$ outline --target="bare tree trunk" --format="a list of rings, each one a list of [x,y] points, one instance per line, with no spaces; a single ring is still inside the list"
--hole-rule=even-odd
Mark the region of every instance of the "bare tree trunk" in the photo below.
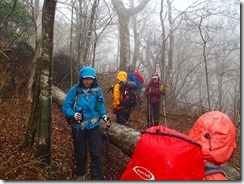
[[[78,25],[76,30],[77,40],[77,57],[76,62],[80,65],[78,65],[80,69],[81,65],[81,61],[80,61],[83,51],[83,36],[82,38],[83,31],[82,27],[84,27],[83,22],[84,22],[81,15],[82,9],[82,1],[78,1],[79,5],[78,12],[76,14],[77,23]]]
[[[149,48],[151,38],[150,35],[149,35],[146,41],[147,44],[145,45],[147,45],[145,55],[146,53],[144,65],[148,70],[149,72],[149,77],[150,79],[152,74],[155,70],[155,69],[152,64],[153,63],[147,61],[150,61],[150,46]]]
[[[137,18],[135,14],[133,17],[132,15],[132,26],[134,38],[134,53],[132,57],[132,62],[131,64],[135,66],[135,67],[140,66],[139,56],[140,44],[139,36],[137,28]],[[134,0],[130,0],[131,7],[135,8],[134,7]],[[137,68],[136,70],[138,70]]]
[[[168,66],[166,72],[166,80],[165,80],[167,88],[168,94],[172,93],[170,91],[170,90],[172,87],[172,79],[171,79],[173,67],[173,46],[174,42],[173,27],[172,13],[172,9],[171,5],[173,3],[168,0],[167,1],[168,9],[168,13],[169,29],[169,40],[168,57]]]
[[[119,16],[119,29],[120,47],[120,63],[119,68],[122,70],[126,70],[127,68],[127,64],[130,60],[130,51],[129,30],[128,26],[129,22],[129,17],[125,15],[123,16]]]
[[[91,41],[92,33],[94,29],[95,17],[96,11],[98,4],[98,0],[95,0],[92,7],[90,21],[89,20],[89,25],[87,37],[85,45],[83,57],[83,61],[85,65],[89,65],[88,53],[91,43]]]
[[[71,26],[70,30],[71,28],[70,35],[70,87],[74,86],[73,85],[73,62],[72,64],[73,58],[72,60],[73,56],[72,58],[73,54],[73,13],[74,13],[73,11],[74,7],[73,9],[74,4],[73,0],[72,0],[71,15]]]
[[[37,152],[36,156],[42,158],[45,163],[50,164],[51,158],[51,128],[52,118],[51,114],[52,110],[52,97],[51,93],[52,81],[52,63],[53,41],[53,34],[54,28],[55,10],[57,1],[53,0],[45,0],[44,2],[42,16],[42,45],[41,62],[40,85],[40,94],[39,98],[40,108],[40,120],[39,135]]]
[[[127,69],[127,65],[130,60],[130,49],[129,30],[129,23],[130,17],[131,17],[141,11],[147,4],[150,0],[142,0],[140,4],[136,7],[135,8],[133,7],[129,9],[126,8],[121,0],[111,0],[112,3],[118,15],[119,30],[120,46],[120,70],[125,70]]]
[[[169,49],[168,58],[168,68],[169,72],[168,75],[169,77],[172,72],[173,64],[173,46],[174,42],[173,27],[172,13],[171,2],[168,0],[167,1],[168,9],[168,13],[169,27],[170,31],[169,29],[169,47],[168,51]]]
[[[36,40],[36,44],[34,54],[31,65],[32,70],[31,68],[31,72],[30,77],[29,79],[27,89],[28,87],[27,100],[28,101],[32,101],[32,93],[33,89],[32,91],[34,80],[35,80],[34,78],[36,71],[37,59],[39,56],[41,44],[41,41],[37,39]]]
[[[161,78],[164,84],[165,82],[165,75],[166,77],[165,70],[165,53],[166,49],[165,28],[163,15],[164,7],[164,0],[161,0],[160,18],[161,25],[162,29],[162,47],[161,51],[162,55],[161,53],[160,65],[161,71],[162,75],[161,73]]]
[[[35,84],[33,93],[31,111],[30,117],[29,117],[27,130],[21,143],[19,146],[20,149],[28,148],[28,147],[32,148],[34,144],[35,138],[38,128],[39,118],[38,116],[40,108],[39,102],[40,86],[40,72],[41,62],[41,58],[38,58],[36,64],[34,71],[35,71],[33,79],[33,84]]]
[[[32,101],[32,89],[35,75],[36,71],[37,58],[38,58],[40,53],[41,41],[38,37],[38,25],[37,27],[38,13],[36,12],[39,12],[39,0],[36,0],[34,5],[32,4],[30,5],[32,9],[32,21],[34,25],[35,37],[35,46],[34,55],[31,64],[31,72],[30,77],[28,83],[27,101]]]
[[[202,31],[201,27],[203,19],[202,20],[202,16],[198,27],[202,41],[203,41],[203,55],[205,67],[206,84],[207,88],[208,102],[208,108],[209,112],[211,109],[210,94],[209,82],[208,77],[208,68],[206,54],[206,48],[207,42],[204,37]]]

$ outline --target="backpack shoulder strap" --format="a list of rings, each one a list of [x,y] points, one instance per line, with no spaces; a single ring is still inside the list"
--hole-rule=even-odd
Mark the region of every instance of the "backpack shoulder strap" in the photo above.
[[[77,89],[77,85],[76,87],[76,95],[77,97],[82,96],[87,96],[89,94],[96,94],[94,95],[98,96],[98,93],[99,87],[91,88],[90,90],[92,91],[88,93],[78,93]]]
[[[98,94],[98,91],[100,87],[93,87],[95,88],[91,88],[92,93],[96,95],[97,98]]]
[[[97,98],[98,94],[99,87],[91,88],[91,91],[93,92],[86,93],[82,93],[82,94],[78,92],[77,88],[78,88],[77,84],[75,87],[76,93],[75,101],[74,104],[74,108],[75,106],[77,101],[80,96],[86,96],[90,94],[95,94]]]
[[[124,88],[125,86],[125,82],[119,82],[119,84],[118,82],[119,86]]]
[[[224,175],[222,176],[226,176],[226,174],[220,169],[215,165],[211,163],[207,162],[206,164],[205,162],[205,174],[204,172],[205,176],[207,175],[214,174],[218,173]]]
[[[78,90],[77,89],[78,85],[73,86],[75,87],[75,99],[73,104],[73,108],[74,110],[78,99]]]
[[[119,84],[119,88],[120,92],[124,95],[125,91],[127,90],[126,83],[124,82],[120,82]]]

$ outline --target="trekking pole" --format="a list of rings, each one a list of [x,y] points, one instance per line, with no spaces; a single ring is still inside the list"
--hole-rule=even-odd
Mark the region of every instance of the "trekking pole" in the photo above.
[[[164,115],[165,127],[167,127],[166,118],[166,114],[165,101],[163,99],[163,111]]]
[[[114,86],[112,85],[108,90],[105,95],[106,97],[109,93],[109,92],[113,90]]]
[[[108,158],[109,144],[109,131],[108,133],[109,128],[110,127],[106,126],[106,171],[105,178],[107,181],[108,177],[107,179],[108,175],[107,177],[108,169]]]
[[[148,123],[148,129],[151,125],[151,109],[150,105],[151,95],[151,86],[149,89],[148,102],[148,121],[147,125]]]

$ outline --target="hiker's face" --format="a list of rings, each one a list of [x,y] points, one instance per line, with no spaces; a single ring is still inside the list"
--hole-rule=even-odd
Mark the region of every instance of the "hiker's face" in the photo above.
[[[93,82],[95,80],[92,78],[87,78],[83,79],[83,84],[85,88],[89,88]]]
[[[152,79],[153,83],[157,83],[159,79],[158,78],[154,78]]]

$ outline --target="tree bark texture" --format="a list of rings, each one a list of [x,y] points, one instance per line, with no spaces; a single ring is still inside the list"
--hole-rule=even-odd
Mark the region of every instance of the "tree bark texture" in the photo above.
[[[28,147],[32,148],[33,147],[36,134],[37,130],[39,126],[39,114],[40,106],[39,102],[40,86],[40,82],[39,84],[40,78],[40,66],[41,58],[38,58],[36,64],[34,71],[35,71],[33,79],[34,91],[30,93],[33,93],[32,101],[31,112],[28,122],[28,125],[27,130],[23,139],[20,145],[19,146],[20,149],[23,149]]]
[[[116,10],[118,17],[119,30],[120,46],[120,70],[126,70],[127,68],[127,64],[130,60],[130,49],[129,30],[129,23],[130,17],[131,17],[139,12],[148,4],[149,0],[142,0],[140,4],[136,7],[133,7],[128,9],[126,8],[121,0],[111,0],[112,3],[115,10]]]
[[[40,94],[39,98],[40,108],[40,119],[39,136],[38,143],[39,143],[37,151],[37,157],[41,157],[45,163],[50,164],[51,154],[51,125],[52,119],[51,114],[52,110],[52,97],[51,93],[52,81],[52,65],[53,39],[55,12],[56,5],[57,1],[53,0],[45,0],[44,2],[42,16],[42,43],[41,64],[40,87]]]
[[[92,35],[92,33],[94,29],[95,21],[96,21],[95,18],[96,12],[98,5],[98,0],[94,0],[92,7],[91,14],[89,22],[87,37],[85,44],[83,59],[83,63],[87,66],[91,64],[89,61],[89,53],[88,53],[90,49],[91,45]]]
[[[161,0],[160,16],[160,20],[162,31],[162,35],[161,33],[162,39],[161,56],[159,66],[160,64],[161,78],[164,84],[166,84],[165,78],[166,74],[165,69],[165,64],[166,58],[165,60],[166,54],[166,42],[165,23],[163,15],[164,11],[164,0]]]

